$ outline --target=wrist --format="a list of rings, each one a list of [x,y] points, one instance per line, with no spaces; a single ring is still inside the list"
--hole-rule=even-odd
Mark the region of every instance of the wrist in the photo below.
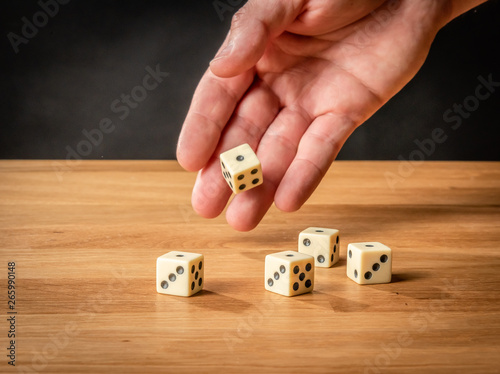
[[[451,19],[452,6],[451,5],[452,0],[407,0],[405,3],[404,17],[409,24],[413,26],[414,34],[427,40],[430,46],[439,30],[447,24]]]
[[[443,19],[444,23],[443,26],[459,16],[464,13],[481,4],[486,2],[488,0],[447,0],[441,2],[446,3],[445,7],[446,9],[443,15]]]

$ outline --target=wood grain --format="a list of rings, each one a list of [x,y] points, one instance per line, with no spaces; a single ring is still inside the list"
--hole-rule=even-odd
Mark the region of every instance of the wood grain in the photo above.
[[[7,365],[8,358],[2,354],[0,372],[83,373],[256,373],[443,373],[498,373],[500,362],[500,163],[430,162],[419,164],[391,189],[387,182],[388,173],[398,173],[399,162],[336,162],[308,203],[297,213],[282,213],[273,207],[258,228],[249,233],[237,233],[226,224],[223,216],[209,221],[196,216],[189,204],[195,174],[185,172],[173,161],[86,161],[63,169],[52,161],[1,161],[0,166],[0,286],[2,318],[0,336],[3,353],[7,348],[7,262],[16,262],[16,368]],[[308,226],[332,227],[341,230],[341,261],[331,269],[316,269],[316,291],[290,299],[264,290],[264,255],[281,250],[296,249],[298,233]],[[171,297],[155,293],[155,259],[173,249],[199,252],[205,254],[205,290],[191,298]],[[393,283],[361,287],[345,276],[345,250],[349,241],[379,241],[393,248]]]

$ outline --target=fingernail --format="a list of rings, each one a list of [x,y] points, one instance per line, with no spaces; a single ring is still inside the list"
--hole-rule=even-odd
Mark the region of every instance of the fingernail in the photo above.
[[[211,62],[227,57],[231,52],[233,47],[233,41],[230,41],[225,48],[222,49],[215,57]]]

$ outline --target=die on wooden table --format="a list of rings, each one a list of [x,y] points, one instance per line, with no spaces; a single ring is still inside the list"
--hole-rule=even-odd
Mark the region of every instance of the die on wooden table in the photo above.
[[[172,251],[157,258],[156,288],[158,293],[180,296],[190,296],[198,292],[203,288],[204,270],[204,256],[201,254],[177,251]]]
[[[293,296],[313,291],[314,285],[314,258],[309,255],[293,251],[284,251],[265,256],[265,289],[285,296]]]
[[[263,183],[263,177],[260,162],[251,147],[247,144],[243,144],[220,154],[220,163],[223,177],[235,194],[249,190]]]
[[[333,229],[314,227],[310,227],[299,234],[298,248],[299,252],[309,254],[315,258],[315,265],[318,267],[330,267],[339,261],[340,243],[339,244],[340,235],[339,230]]]
[[[362,243],[349,243],[347,250],[347,267],[346,271],[348,277],[359,284],[368,284],[387,283],[391,282],[392,274],[392,249],[383,244],[376,242],[366,242]]]

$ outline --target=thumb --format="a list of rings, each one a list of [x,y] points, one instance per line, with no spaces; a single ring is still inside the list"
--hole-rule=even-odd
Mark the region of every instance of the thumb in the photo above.
[[[233,17],[229,34],[215,57],[210,64],[210,68],[215,75],[222,77],[232,77],[247,71],[257,63],[264,53],[269,41],[281,34],[295,19],[303,10],[305,0],[249,0]]]

